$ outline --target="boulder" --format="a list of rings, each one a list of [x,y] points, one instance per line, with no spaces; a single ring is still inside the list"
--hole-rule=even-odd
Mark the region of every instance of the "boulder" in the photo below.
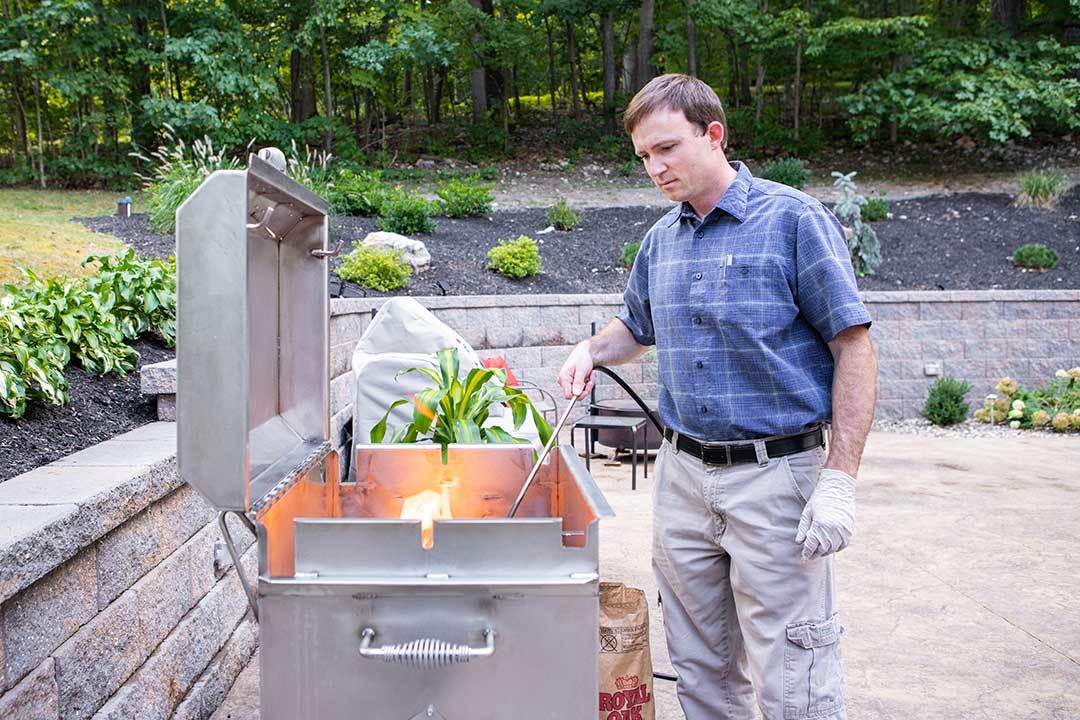
[[[390,249],[400,251],[404,260],[410,264],[415,272],[421,272],[429,268],[431,264],[431,257],[424,243],[396,233],[381,231],[376,231],[368,234],[362,242],[363,245],[382,249]]]

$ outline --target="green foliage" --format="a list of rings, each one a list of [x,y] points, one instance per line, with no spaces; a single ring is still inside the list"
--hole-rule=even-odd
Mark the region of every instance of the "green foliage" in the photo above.
[[[580,222],[579,217],[568,205],[564,199],[560,198],[555,205],[548,208],[547,213],[547,220],[550,225],[561,231],[570,231],[576,228]]]
[[[1050,37],[1034,40],[926,38],[913,49],[911,65],[860,85],[857,91],[842,98],[856,143],[871,140],[894,118],[905,137],[950,138],[967,135],[985,143],[993,144],[1030,136],[1035,129],[1055,131],[1080,128],[1080,82],[1073,74],[1080,61],[1080,46],[1062,46]]]
[[[335,272],[342,278],[384,293],[406,287],[413,271],[411,265],[401,257],[401,253],[388,249],[375,248],[361,245],[346,256]]]
[[[625,244],[622,249],[619,261],[621,265],[627,268],[631,268],[640,249],[641,243],[639,242],[631,242]]]
[[[491,212],[493,199],[492,193],[493,185],[479,183],[475,180],[460,180],[454,179],[440,186],[436,193],[443,202],[443,211],[446,216],[452,218],[481,217],[485,216]]]
[[[335,180],[334,194],[338,205],[342,213],[349,215],[374,216],[378,215],[383,203],[389,198],[393,191],[383,180],[381,171],[375,170],[354,172],[346,169],[341,171]]]
[[[546,444],[551,437],[552,429],[522,390],[506,385],[506,371],[498,368],[472,368],[462,381],[460,377],[460,364],[456,347],[438,351],[439,370],[426,367],[410,368],[399,374],[420,373],[433,380],[433,387],[418,392],[411,400],[414,406],[412,421],[393,431],[389,443],[435,442],[441,446],[442,460],[446,465],[449,444],[527,444],[528,440],[516,437],[499,427],[483,427],[493,405],[500,403],[508,405],[511,411],[515,430],[519,429],[530,413],[542,443]],[[411,399],[399,399],[392,403],[380,421],[371,429],[369,439],[372,444],[382,443],[386,435],[389,415],[396,407],[409,403]]]
[[[431,233],[435,231],[437,224],[431,217],[432,211],[431,203],[422,197],[400,192],[396,192],[389,195],[382,203],[379,210],[378,227],[383,230],[402,234]]]
[[[539,251],[536,241],[526,235],[521,235],[515,240],[499,240],[497,245],[489,250],[487,267],[511,279],[519,279],[538,274],[541,269],[541,264]]]
[[[969,406],[966,400],[966,395],[971,389],[970,383],[949,377],[944,377],[938,379],[931,387],[922,411],[923,417],[929,420],[934,424],[940,426],[946,426],[963,422],[968,416]]]
[[[808,183],[810,179],[810,174],[803,161],[797,158],[786,158],[770,161],[764,164],[758,174],[761,178],[784,184],[797,189],[803,189]]]
[[[108,373],[126,374],[135,367],[136,352],[125,343],[147,332],[155,332],[171,345],[175,338],[175,262],[141,259],[130,249],[115,256],[89,256],[83,264],[98,263],[98,272],[85,278],[54,277],[43,281],[30,270],[23,271],[28,283],[21,286],[6,285],[0,300],[0,413],[17,418],[25,412],[28,401],[41,399],[59,406],[67,402],[67,383],[63,372],[73,355],[88,373],[102,375]]]
[[[1014,252],[1012,258],[1013,263],[1018,267],[1042,270],[1048,270],[1057,265],[1058,257],[1056,251],[1039,242],[1032,244],[1025,244],[1017,248]]]
[[[1051,208],[1065,191],[1067,187],[1067,178],[1060,170],[1054,169],[1036,170],[1023,175],[1020,180],[1020,192],[1016,199],[1016,206],[1033,206],[1043,208]]]
[[[627,177],[633,176],[635,174],[641,169],[641,163],[636,161],[626,161],[619,166],[618,172],[620,176]]]
[[[874,230],[862,221],[862,211],[867,202],[864,196],[857,194],[854,180],[855,172],[844,174],[835,171],[831,174],[835,178],[834,185],[841,193],[841,198],[833,210],[840,223],[847,225],[850,231],[847,241],[853,268],[857,276],[862,277],[874,272],[874,267],[881,263],[880,243]]]
[[[152,168],[149,176],[140,175],[146,187],[151,227],[161,233],[173,233],[176,210],[209,175],[220,169],[235,169],[241,166],[237,160],[227,157],[222,149],[215,150],[212,140],[208,137],[197,140],[189,147],[186,142],[176,137],[171,127],[166,126],[166,139],[168,144],[159,146],[149,157],[137,155],[141,160],[150,164]]]
[[[1047,385],[1033,389],[1026,388],[1007,377],[998,383],[997,390],[1004,396],[992,405],[988,402],[974,413],[976,421],[991,422],[991,409],[994,424],[1008,422],[1012,427],[1025,429],[1036,428],[1052,429],[1056,431],[1080,430],[1080,366],[1068,370],[1059,369]]]
[[[888,216],[889,210],[889,204],[883,192],[881,196],[868,198],[862,208],[862,219],[868,222],[873,222],[884,219]]]

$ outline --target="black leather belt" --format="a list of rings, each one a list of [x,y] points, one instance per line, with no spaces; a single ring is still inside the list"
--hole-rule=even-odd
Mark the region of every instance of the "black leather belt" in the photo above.
[[[701,442],[693,438],[679,434],[676,441],[671,440],[677,435],[669,427],[664,430],[665,439],[676,444],[679,451],[688,453],[711,465],[730,465],[746,462],[757,462],[757,454],[753,442],[741,443],[727,443]],[[768,457],[773,458],[798,453],[818,446],[825,447],[823,428],[819,426],[811,430],[798,434],[771,438],[765,441],[765,449]]]

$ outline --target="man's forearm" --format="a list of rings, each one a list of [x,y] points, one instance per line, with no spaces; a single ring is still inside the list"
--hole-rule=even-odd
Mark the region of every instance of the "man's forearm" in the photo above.
[[[872,425],[877,391],[877,371],[875,354],[867,331],[862,327],[850,341],[829,343],[834,355],[834,371],[832,395],[832,421],[829,452],[825,467],[836,469],[855,477],[858,471],[866,439]]]
[[[594,365],[617,365],[632,361],[648,350],[647,346],[639,344],[624,323],[616,317],[608,323],[601,331],[587,341]]]

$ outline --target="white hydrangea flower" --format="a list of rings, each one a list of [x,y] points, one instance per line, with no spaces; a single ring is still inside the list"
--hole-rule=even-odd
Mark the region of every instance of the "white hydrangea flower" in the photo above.
[[[1025,403],[1021,400],[1015,400],[1012,404],[1012,409],[1015,410],[1022,411],[1025,407]]]
[[[1012,429],[1017,430],[1015,429],[1020,429],[1021,424],[1019,420],[1014,420],[1009,423],[1009,424]]]

